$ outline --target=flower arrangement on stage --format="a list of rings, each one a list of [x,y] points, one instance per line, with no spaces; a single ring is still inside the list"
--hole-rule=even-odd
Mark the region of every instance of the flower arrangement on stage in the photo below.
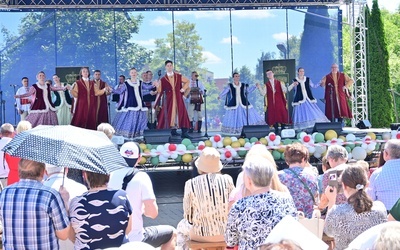
[[[380,144],[385,142],[390,139],[400,139],[400,132],[394,130],[390,132],[386,132],[379,136],[371,132],[362,138],[357,138],[354,134],[350,134],[338,136],[334,130],[328,130],[325,134],[319,133],[308,134],[304,132],[298,133],[296,139],[284,139],[272,132],[269,135],[262,138],[246,138],[226,137],[219,135],[215,135],[209,138],[209,140],[192,143],[190,139],[183,139],[180,144],[172,144],[168,143],[161,145],[139,144],[144,153],[140,164],[144,164],[148,162],[155,166],[170,160],[187,163],[191,162],[194,156],[198,155],[205,147],[214,147],[220,152],[222,161],[232,161],[233,159],[244,158],[251,147],[255,144],[263,144],[270,150],[275,160],[284,160],[285,146],[295,142],[299,142],[305,145],[308,149],[310,154],[316,158],[320,159],[326,153],[328,146],[335,144],[344,146],[349,154],[349,159],[363,160],[374,151],[380,149]]]

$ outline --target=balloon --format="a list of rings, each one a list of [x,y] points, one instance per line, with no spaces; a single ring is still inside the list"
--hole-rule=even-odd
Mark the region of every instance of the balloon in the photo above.
[[[260,143],[261,143],[265,145],[269,142],[268,141],[266,138],[261,138],[259,139]]]
[[[274,141],[276,138],[276,137],[275,133],[270,133],[269,138],[270,141]]]
[[[254,137],[253,136],[250,140],[251,143],[254,143],[258,141],[258,138]]]
[[[333,138],[337,138],[338,136],[336,132],[337,131],[331,130],[327,130],[325,133],[325,139],[327,140],[331,140]]]
[[[221,136],[220,135],[216,135],[212,138],[214,138],[214,141],[218,143],[221,139]]]
[[[225,154],[221,154],[220,157],[221,162],[222,161],[226,160]]]
[[[151,150],[152,149],[152,145],[150,144],[146,144],[146,148]]]
[[[182,140],[182,144],[186,146],[186,147],[191,144],[192,144],[191,140],[187,138],[186,138]]]
[[[316,133],[315,138],[315,142],[318,143],[324,142],[324,135],[321,133]]]
[[[242,148],[244,146],[246,142],[245,139],[241,138],[239,139],[238,140]]]
[[[383,132],[382,138],[383,140],[387,140],[391,139],[391,133],[387,132],[385,132],[384,134]]]
[[[275,145],[275,142],[273,141],[269,141],[268,144],[269,147],[271,147]]]
[[[164,150],[169,150],[169,147],[170,143],[166,143],[165,145],[164,143]]]
[[[241,145],[239,141],[232,142],[232,146],[231,144],[232,148],[237,148],[241,147]]]
[[[159,164],[159,158],[157,155],[156,157],[152,157],[150,161],[152,165],[156,166],[157,165]]]
[[[174,160],[177,162],[181,162],[182,160],[182,155],[179,155],[178,153],[178,157]]]
[[[290,139],[285,139],[283,142],[284,145],[288,145],[292,143],[292,140]]]
[[[145,157],[141,157],[139,164],[140,165],[142,165],[146,163],[147,162],[147,158]]]
[[[352,151],[352,155],[354,159],[359,160],[363,160],[365,159],[367,155],[366,150],[362,147],[355,147]]]
[[[146,144],[142,143],[140,143],[139,146],[143,152],[147,147]]]
[[[198,150],[203,150],[205,147],[205,145],[199,145],[198,148]]]
[[[230,151],[226,151],[225,153],[225,157],[228,158],[232,157],[232,153]]]
[[[169,151],[175,151],[177,148],[176,144],[170,144],[168,147]]]
[[[371,140],[376,140],[376,134],[372,132],[368,132],[367,135],[368,136],[370,136]]]
[[[204,141],[200,141],[199,143],[198,141],[198,146],[202,145],[205,146],[205,142]]]
[[[217,144],[218,149],[219,148],[223,148],[223,144],[222,141],[219,141]]]
[[[165,149],[163,145],[158,145],[156,149],[158,152],[162,152],[166,150]]]
[[[308,146],[308,150],[310,154],[316,153],[314,152],[316,151],[315,147],[311,147],[313,146],[309,147]]]
[[[162,163],[164,163],[168,161],[168,158],[162,155],[159,156],[159,161]]]
[[[233,158],[237,157],[238,154],[236,150],[232,149],[230,151],[232,155],[232,159]]]
[[[231,137],[232,142],[238,141],[239,140],[235,137]]]
[[[212,147],[213,145],[211,141],[209,140],[207,140],[204,142],[207,147]]]
[[[305,135],[303,138],[303,141],[307,143],[310,142],[311,138],[309,135]]]
[[[187,150],[194,150],[197,148],[192,144],[191,144],[187,146]]]
[[[320,154],[322,153],[317,153],[316,151],[313,155],[314,157],[319,159],[319,157],[320,159],[322,155]]]
[[[246,156],[247,152],[246,150],[240,150],[239,149],[238,154],[241,158],[244,158]]]
[[[399,131],[396,135],[396,139],[400,139],[400,133]]]
[[[274,160],[279,160],[281,157],[281,153],[279,151],[275,150],[272,152],[272,156],[274,157]]]
[[[186,146],[182,144],[178,144],[177,147],[178,154],[183,155],[187,149],[186,150]]]
[[[346,151],[349,153],[351,153],[352,148],[348,146],[345,146]]]
[[[187,153],[182,156],[182,160],[184,163],[188,163],[192,161],[192,155],[188,153]]]
[[[232,144],[232,139],[229,137],[225,137],[223,140],[223,144],[225,147]]]
[[[263,144],[259,141],[257,141],[253,144]]]
[[[346,141],[349,141],[347,142],[351,141],[355,141],[356,140],[356,136],[353,134],[347,134],[346,137]]]
[[[251,143],[250,142],[246,142],[244,146],[246,148],[251,148]]]
[[[299,133],[297,138],[299,139],[303,139],[307,134],[307,133],[303,131],[304,132],[301,132]]]
[[[175,152],[170,155],[171,159],[174,159],[178,158],[178,153]]]

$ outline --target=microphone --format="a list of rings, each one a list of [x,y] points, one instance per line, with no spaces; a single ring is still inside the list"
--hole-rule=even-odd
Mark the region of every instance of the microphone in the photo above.
[[[162,73],[161,74],[161,70],[158,70],[158,76],[160,77]]]
[[[10,87],[16,87],[18,85],[14,84],[10,84]]]

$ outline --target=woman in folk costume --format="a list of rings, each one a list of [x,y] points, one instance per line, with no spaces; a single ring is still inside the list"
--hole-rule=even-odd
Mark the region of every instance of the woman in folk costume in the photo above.
[[[69,91],[55,91],[57,92],[53,92],[53,93],[55,97],[54,105],[55,105],[57,112],[56,110],[59,125],[69,125],[71,122],[72,117],[71,108],[72,98],[70,95]],[[55,74],[53,75],[54,87],[58,88],[63,87],[64,83],[61,83],[59,76]]]
[[[15,98],[24,98],[32,96],[33,103],[31,105],[31,110],[29,114],[26,118],[32,125],[33,128],[39,125],[58,125],[58,122],[56,113],[56,109],[51,99],[51,91],[63,91],[67,89],[67,87],[55,87],[51,86],[51,80],[49,85],[45,81],[45,73],[41,70],[37,75],[37,83],[33,84],[30,88],[28,93],[21,95],[16,95]]]
[[[147,112],[148,108],[144,104],[142,99],[141,86],[142,82],[137,78],[137,70],[134,68],[130,68],[130,74],[131,78],[126,81],[125,80],[125,84],[120,85],[113,93],[121,95],[119,104],[117,108],[117,113],[112,124],[115,130],[115,134],[122,136],[128,139],[131,139],[138,136],[142,136],[147,124]]]
[[[310,128],[312,128],[316,122],[329,122],[329,120],[319,108],[317,105],[317,100],[313,96],[311,88],[316,88],[320,86],[312,82],[310,78],[304,75],[304,68],[299,67],[298,70],[298,75],[293,81],[295,92],[294,100],[292,104],[293,108],[293,117],[294,129],[299,130]]]
[[[256,111],[253,107],[248,101],[248,94],[255,90],[256,86],[254,85],[249,88],[247,84],[240,82],[240,73],[233,73],[233,83],[229,83],[227,87],[219,94],[218,100],[226,96],[225,101],[225,107],[226,111],[223,118],[221,132],[225,134],[233,135],[237,135],[241,133],[243,126],[248,125],[264,125],[265,123],[263,119]],[[248,117],[248,124],[247,123],[247,115]],[[247,108],[245,107],[247,102]]]

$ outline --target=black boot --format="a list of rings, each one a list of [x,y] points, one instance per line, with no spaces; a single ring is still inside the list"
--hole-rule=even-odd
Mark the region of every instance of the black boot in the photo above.
[[[279,127],[278,123],[275,123],[274,126],[276,136],[277,135],[279,134]]]
[[[172,129],[171,131],[171,135],[174,136],[180,136],[180,135],[177,131],[177,129]]]
[[[193,133],[194,128],[193,124],[194,126],[194,122],[192,121],[190,121],[190,127],[188,133]]]
[[[201,133],[202,123],[202,121],[198,121],[197,123],[198,127],[197,133]]]
[[[188,133],[188,129],[186,128],[181,128],[182,132],[181,138],[185,138],[192,139],[192,138]]]

